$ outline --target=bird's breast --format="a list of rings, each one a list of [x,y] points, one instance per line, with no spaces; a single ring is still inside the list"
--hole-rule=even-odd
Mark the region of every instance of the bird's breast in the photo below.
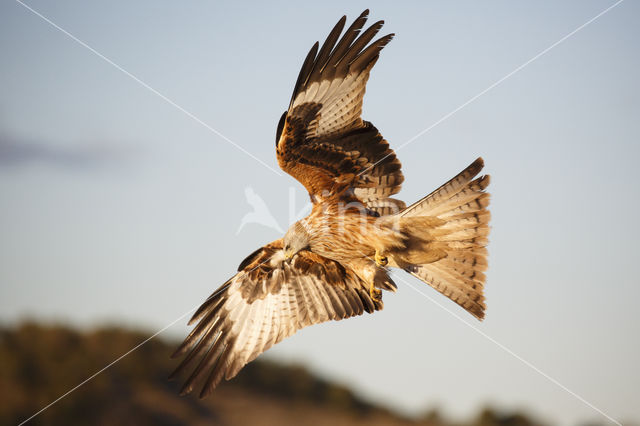
[[[317,214],[307,217],[307,230],[309,234],[311,251],[322,256],[341,262],[353,259],[372,256],[375,250],[375,236],[379,231],[374,218],[369,216],[357,214],[347,214],[337,215],[327,214],[321,215]]]

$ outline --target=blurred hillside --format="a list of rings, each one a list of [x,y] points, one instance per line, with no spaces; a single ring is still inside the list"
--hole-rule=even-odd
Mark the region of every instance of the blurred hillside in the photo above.
[[[248,365],[233,381],[222,384],[209,399],[200,400],[193,396],[178,397],[178,383],[167,381],[167,375],[178,364],[169,358],[177,343],[154,338],[27,423],[31,425],[325,425],[409,425],[442,426],[453,425],[434,412],[427,413],[420,419],[407,419],[387,408],[375,405],[357,396],[345,386],[325,381],[313,375],[302,366],[289,366],[258,360]],[[0,425],[17,425],[116,359],[147,338],[146,334],[115,328],[104,328],[89,332],[81,332],[65,327],[25,323],[13,328],[0,328]],[[486,409],[462,426],[528,426],[538,424],[519,413],[505,414]]]

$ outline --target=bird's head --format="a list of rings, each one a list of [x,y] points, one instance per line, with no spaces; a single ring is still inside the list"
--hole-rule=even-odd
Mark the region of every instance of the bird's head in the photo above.
[[[310,245],[309,235],[304,226],[300,221],[297,221],[289,228],[284,237],[283,242],[283,251],[286,260],[290,260],[295,254],[304,249],[308,249]]]

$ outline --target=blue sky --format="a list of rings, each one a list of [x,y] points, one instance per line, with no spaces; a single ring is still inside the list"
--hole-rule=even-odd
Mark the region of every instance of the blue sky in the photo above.
[[[600,0],[573,2],[375,2],[273,3],[28,1],[28,5],[179,106],[181,110],[12,0],[0,3],[0,216],[0,321],[11,323],[30,317],[88,327],[111,322],[157,331],[193,308],[233,273],[246,254],[281,235],[269,228],[249,223],[236,235],[242,217],[251,210],[244,196],[248,186],[264,200],[283,229],[308,199],[295,179],[275,173],[252,157],[277,170],[273,139],[278,118],[286,108],[301,62],[313,42],[324,37],[343,13],[352,19],[368,6],[373,20],[385,19],[385,31],[397,33],[374,69],[365,98],[364,115],[397,148],[614,3]],[[638,20],[640,5],[626,1],[398,151],[406,179],[401,197],[410,203],[432,190],[481,155],[492,178],[492,228],[487,290],[488,318],[481,324],[419,281],[397,273],[400,292],[385,297],[385,310],[377,314],[308,328],[267,352],[269,358],[306,363],[325,377],[346,382],[364,395],[414,414],[435,404],[454,416],[466,416],[484,403],[529,410],[545,419],[568,424],[605,418],[439,306],[447,308],[617,420],[640,419],[637,401],[640,322],[637,313],[640,285],[636,272],[640,190],[636,180],[640,130]],[[165,332],[178,339],[187,332],[186,317]],[[251,157],[188,115],[184,109],[247,151]]]

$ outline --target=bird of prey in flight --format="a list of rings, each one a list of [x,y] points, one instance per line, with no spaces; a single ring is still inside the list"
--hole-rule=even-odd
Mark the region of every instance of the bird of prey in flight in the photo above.
[[[392,196],[399,192],[404,179],[399,159],[375,126],[361,118],[362,104],[368,77],[382,50],[393,37],[393,33],[373,40],[383,25],[381,20],[363,30],[368,14],[365,10],[343,33],[347,17],[340,19],[321,46],[316,42],[304,60],[288,108],[281,117],[276,134],[276,155],[280,167],[296,179],[308,190],[313,206],[310,215],[292,225],[283,237],[256,250],[240,263],[237,273],[213,293],[196,311],[188,324],[198,323],[172,356],[185,356],[171,377],[191,369],[181,393],[188,393],[199,385],[201,398],[208,395],[222,379],[230,380],[248,363],[275,344],[304,327],[330,320],[339,320],[383,309],[382,290],[397,290],[389,274],[389,266],[402,269],[433,287],[479,319],[483,319],[485,310],[483,291],[487,266],[487,245],[489,214],[488,175],[477,177],[484,164],[480,157],[452,179],[409,207]]]

